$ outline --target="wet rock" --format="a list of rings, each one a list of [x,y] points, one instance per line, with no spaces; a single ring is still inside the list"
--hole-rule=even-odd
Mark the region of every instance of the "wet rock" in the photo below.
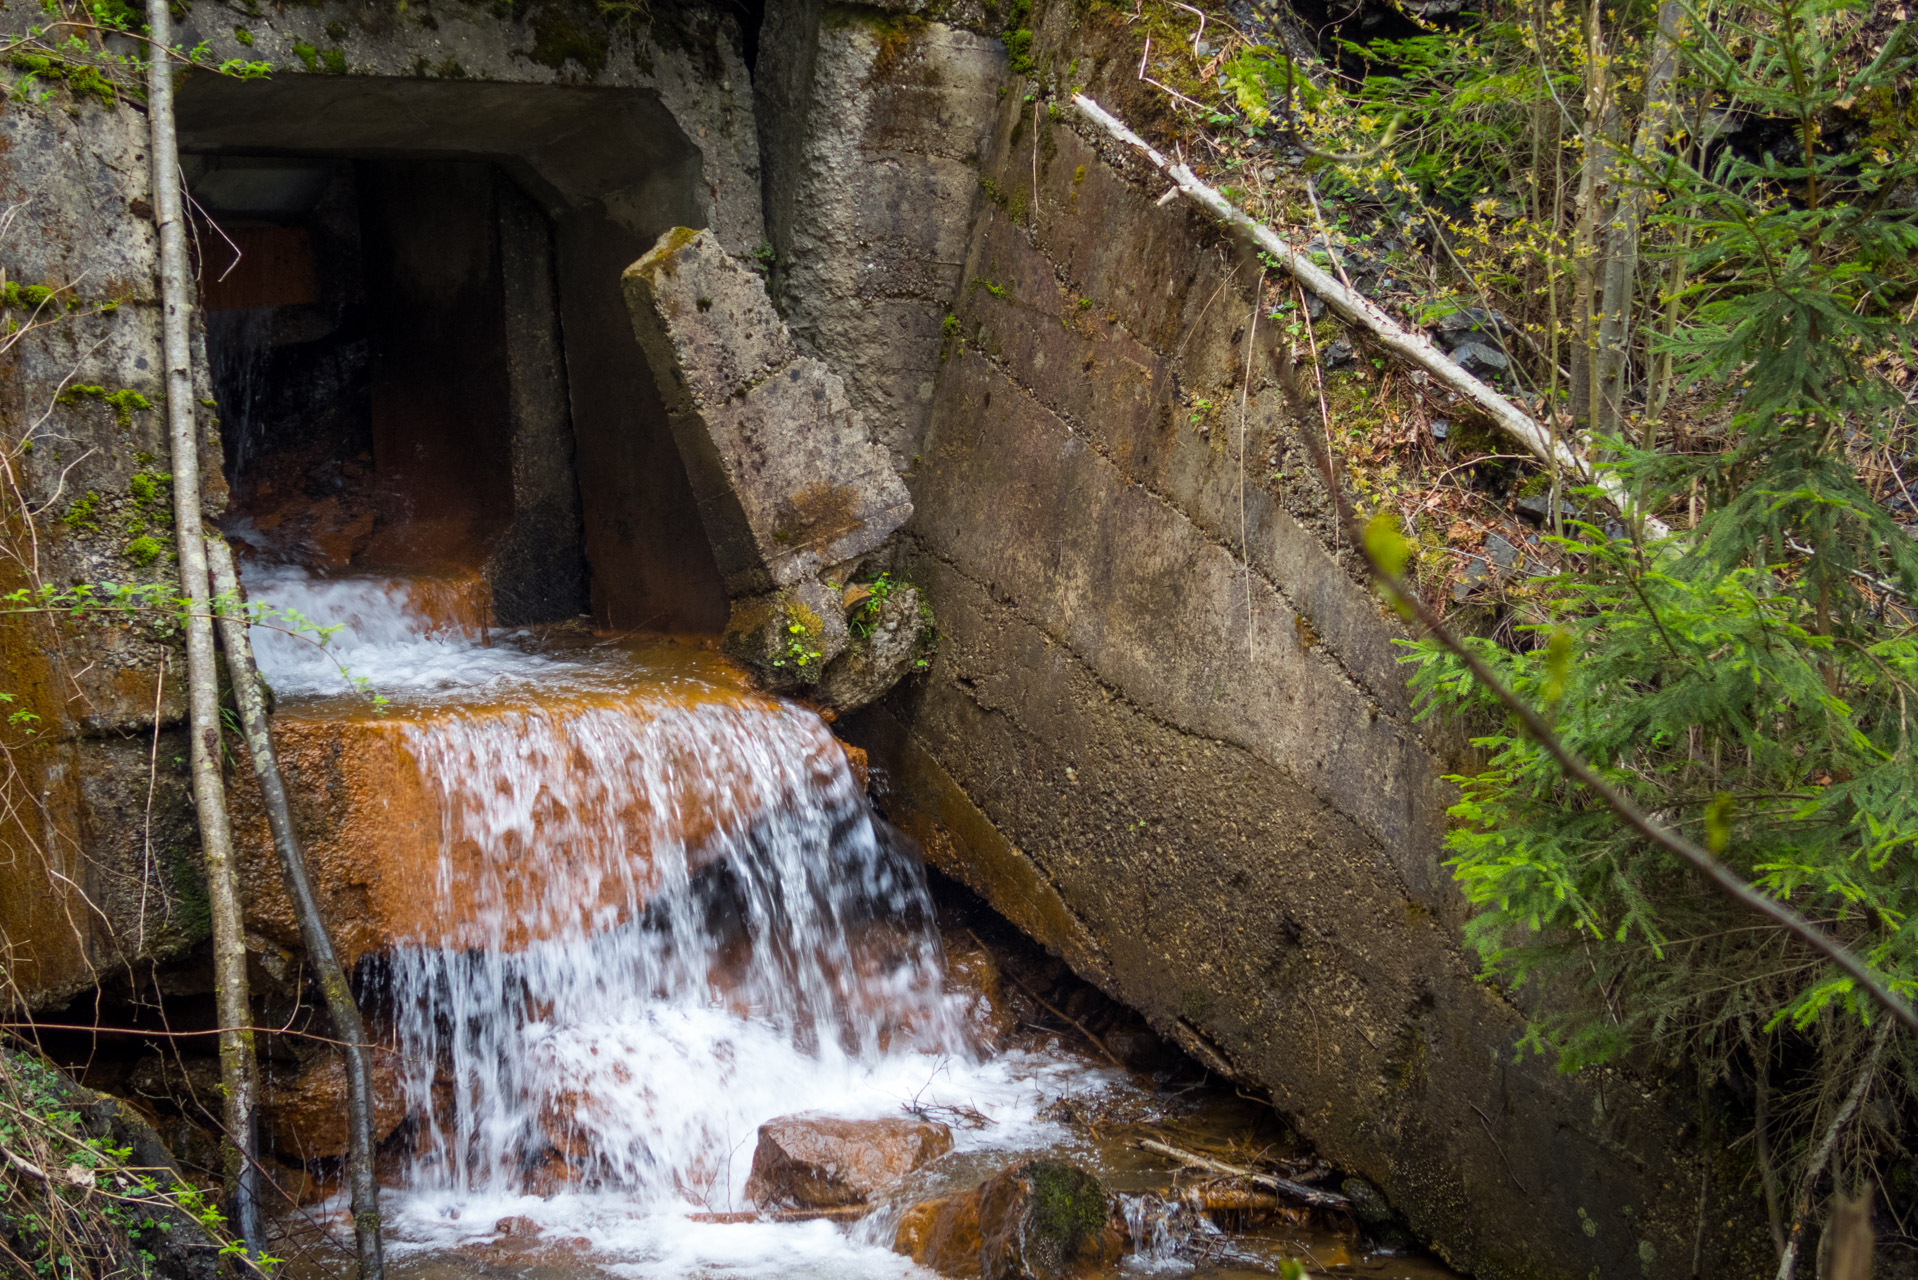
[[[916,1203],[903,1212],[895,1232],[894,1252],[910,1257],[913,1262],[948,1276],[969,1280],[982,1274],[982,1239],[979,1228],[979,1192],[975,1190]]]
[[[865,634],[851,636],[844,652],[830,663],[820,679],[818,698],[843,714],[870,704],[911,670],[920,655],[926,624],[921,615],[919,593],[909,585],[898,584],[874,607],[867,601],[853,606],[853,615]]]
[[[1395,1216],[1382,1193],[1368,1181],[1360,1177],[1352,1176],[1344,1179],[1340,1185],[1340,1190],[1351,1203],[1353,1214],[1360,1223],[1369,1226],[1395,1222]]]
[[[869,756],[866,749],[840,740],[840,745],[845,755],[848,767],[862,792],[870,786],[870,771]]]
[[[1007,1001],[1004,984],[997,959],[965,931],[948,931],[943,939],[946,958],[946,989],[967,995],[966,1021],[988,1048],[996,1049],[1004,1046],[1016,1028],[1017,1020]]]
[[[901,1118],[854,1120],[803,1114],[778,1118],[761,1125],[745,1195],[761,1208],[828,1208],[865,1203],[907,1174],[952,1149],[951,1131],[945,1124]]]
[[[845,562],[876,548],[913,510],[904,486],[853,410],[841,378],[820,361],[800,355],[756,273],[727,254],[710,231],[671,230],[621,277],[636,335],[667,401],[668,415],[728,592],[737,599],[810,580],[823,566]]]
[[[769,688],[789,692],[820,684],[829,663],[846,651],[850,636],[839,594],[816,578],[805,578],[780,590],[734,600],[720,647],[725,653],[748,667]]]
[[[272,1082],[260,1108],[268,1139],[276,1152],[293,1160],[302,1161],[341,1156],[348,1147],[347,1082],[345,1066],[339,1055],[330,1052],[295,1076]],[[371,1066],[375,1141],[388,1137],[405,1118],[405,1104],[396,1069],[389,1056],[375,1053]]]
[[[986,1181],[972,1191],[917,1204],[902,1214],[893,1249],[944,1275],[992,1280],[1056,1280],[1081,1276],[1117,1261],[1124,1248],[1125,1233],[1112,1214],[1110,1200],[1096,1178],[1076,1166],[1056,1159],[1024,1159]]]
[[[1323,367],[1330,369],[1350,362],[1354,356],[1354,346],[1350,340],[1342,337],[1328,344],[1324,350],[1321,361]]]
[[[499,1219],[494,1226],[495,1234],[508,1237],[525,1236],[535,1236],[541,1233],[541,1227],[530,1218],[522,1216],[511,1216]]]

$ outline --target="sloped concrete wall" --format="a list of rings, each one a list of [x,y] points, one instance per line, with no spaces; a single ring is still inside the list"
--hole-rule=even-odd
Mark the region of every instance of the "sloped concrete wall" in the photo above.
[[[1458,940],[1465,909],[1441,864],[1446,744],[1415,724],[1392,642],[1403,633],[1364,585],[1267,379],[1273,325],[1252,332],[1255,261],[1072,127],[1059,85],[1013,75],[993,101],[993,142],[976,179],[982,195],[942,334],[925,434],[895,444],[913,492],[910,571],[935,608],[942,640],[931,673],[843,726],[872,755],[886,811],[921,839],[931,858],[1215,1070],[1263,1088],[1328,1157],[1376,1182],[1415,1229],[1461,1268],[1484,1276],[1689,1275],[1706,1208],[1703,1262],[1712,1274],[1744,1257],[1748,1205],[1724,1199],[1725,1178],[1700,1202],[1697,1156],[1679,1140],[1687,1110],[1625,1077],[1568,1080],[1541,1060],[1514,1061],[1522,1013],[1476,978]],[[1059,7],[1042,26],[1034,53],[1141,123],[1158,109],[1136,82],[1121,16]]]

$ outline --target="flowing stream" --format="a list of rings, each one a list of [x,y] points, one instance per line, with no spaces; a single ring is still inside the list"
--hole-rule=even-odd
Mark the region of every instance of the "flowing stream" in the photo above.
[[[436,880],[418,885],[432,929],[385,957],[383,975],[414,1139],[384,1206],[397,1258],[494,1241],[500,1227],[585,1249],[610,1275],[902,1275],[916,1270],[878,1237],[825,1223],[726,1225],[691,1221],[689,1213],[740,1210],[758,1124],[807,1109],[845,1117],[900,1116],[902,1104],[974,1108],[993,1123],[956,1133],[962,1152],[1048,1147],[1066,1135],[1038,1111],[1065,1094],[1099,1092],[1118,1077],[1066,1052],[981,1053],[966,1013],[970,997],[947,991],[934,913],[917,857],[894,847],[872,815],[843,751],[816,714],[748,691],[718,660],[686,647],[557,646],[477,625],[456,584],[319,578],[285,567],[248,570],[252,597],[345,627],[326,646],[263,627],[255,635],[264,673],[289,709],[309,715],[352,703],[351,674],[384,694],[440,812],[441,852]]]

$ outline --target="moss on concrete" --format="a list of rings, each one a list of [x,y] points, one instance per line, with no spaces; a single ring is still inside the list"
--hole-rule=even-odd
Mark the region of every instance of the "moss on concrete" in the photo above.
[[[534,61],[561,72],[567,62],[575,62],[591,79],[603,72],[607,64],[609,43],[605,33],[586,29],[564,6],[549,4],[540,10],[533,22],[534,44],[528,55]]]

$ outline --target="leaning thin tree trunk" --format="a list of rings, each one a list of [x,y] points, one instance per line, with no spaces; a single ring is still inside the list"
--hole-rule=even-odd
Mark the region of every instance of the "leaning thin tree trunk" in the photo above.
[[[1795,1272],[1818,1183],[1830,1159],[1838,1139],[1855,1114],[1876,1073],[1878,1063],[1894,1030],[1893,1021],[1885,1018],[1875,1035],[1855,1083],[1814,1150],[1800,1179],[1788,1239],[1777,1275],[1777,1280],[1795,1280]]]
[[[1605,431],[1597,363],[1596,309],[1598,305],[1602,247],[1610,242],[1602,232],[1609,212],[1611,183],[1610,168],[1617,130],[1617,109],[1610,82],[1608,57],[1603,40],[1600,8],[1595,2],[1589,6],[1585,101],[1580,175],[1574,243],[1574,286],[1570,364],[1570,408],[1576,429]]]
[[[1639,120],[1630,157],[1619,157],[1616,180],[1624,184],[1609,229],[1603,271],[1601,309],[1598,321],[1594,378],[1598,408],[1597,427],[1607,433],[1617,430],[1628,380],[1627,344],[1639,258],[1639,240],[1652,189],[1645,179],[1657,156],[1665,149],[1676,106],[1672,90],[1677,71],[1681,33],[1686,16],[1684,0],[1663,0],[1658,10],[1651,57],[1645,73],[1645,104]],[[1648,417],[1647,448],[1652,443]]]
[[[180,179],[173,115],[168,0],[148,0],[148,19],[151,41],[147,76],[152,192],[159,233],[165,395],[174,481],[174,513],[181,582],[187,605],[186,628],[192,783],[206,869],[213,941],[227,1167],[232,1219],[241,1238],[256,1252],[263,1242],[255,1124],[257,1077],[241,905],[222,775],[218,684],[203,534],[196,412],[189,343],[191,310]]]
[[[1369,329],[1386,349],[1426,371],[1444,385],[1478,406],[1502,431],[1549,465],[1553,463],[1598,486],[1623,514],[1635,514],[1636,501],[1614,474],[1595,469],[1516,405],[1449,358],[1423,335],[1406,330],[1376,304],[1346,286],[1195,176],[1187,165],[1170,161],[1091,98],[1078,94],[1073,101],[1082,114],[1117,140],[1139,151],[1174,183],[1178,191],[1228,225],[1242,229],[1294,277],[1344,319]],[[1638,516],[1648,537],[1666,537],[1669,527],[1648,514]]]
[[[206,539],[212,580],[219,602],[219,627],[239,717],[282,868],[284,882],[297,917],[312,973],[323,994],[347,1070],[349,1135],[348,1179],[361,1280],[379,1280],[383,1275],[381,1224],[374,1167],[373,1101],[364,1023],[335,951],[307,871],[272,740],[260,677],[251,646],[247,621],[238,608],[240,589],[229,545],[218,535]]]

